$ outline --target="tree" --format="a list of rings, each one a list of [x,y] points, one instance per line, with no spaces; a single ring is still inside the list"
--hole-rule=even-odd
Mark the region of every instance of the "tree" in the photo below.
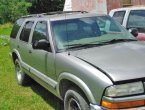
[[[29,3],[24,0],[0,0],[0,23],[11,22],[15,22],[16,20],[17,19],[22,16],[28,14],[28,11],[27,10],[29,6],[30,8],[31,4],[32,3]]]
[[[32,4],[33,5],[29,8],[29,12],[33,14],[39,13],[43,13],[55,11],[62,11],[63,9],[65,0],[29,0]]]

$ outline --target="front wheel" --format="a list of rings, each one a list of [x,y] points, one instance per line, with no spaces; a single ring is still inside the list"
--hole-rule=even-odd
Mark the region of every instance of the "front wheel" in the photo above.
[[[64,109],[67,110],[90,110],[89,107],[88,103],[87,102],[81,93],[77,91],[79,90],[75,89],[70,89],[66,92],[64,100]]]
[[[18,84],[23,86],[27,85],[30,80],[30,77],[23,72],[21,65],[18,59],[15,60],[15,65],[16,77]]]

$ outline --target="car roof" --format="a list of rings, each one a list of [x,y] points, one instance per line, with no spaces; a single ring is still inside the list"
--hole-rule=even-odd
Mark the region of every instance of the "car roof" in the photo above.
[[[71,13],[62,13],[50,14],[44,13],[40,14],[36,14],[24,16],[22,17],[23,19],[32,20],[48,20],[49,19],[51,21],[62,20],[66,19],[81,18],[85,17],[100,16],[106,16],[103,14],[99,14],[99,15],[95,13],[92,13],[88,12],[90,13],[86,12],[71,12],[73,13],[69,12]]]
[[[145,6],[143,5],[138,5],[136,6],[132,6],[120,8],[113,9],[110,11],[116,11],[129,10],[136,10],[145,9]]]

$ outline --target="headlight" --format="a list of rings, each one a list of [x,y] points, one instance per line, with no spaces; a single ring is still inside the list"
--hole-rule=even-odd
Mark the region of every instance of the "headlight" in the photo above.
[[[134,83],[130,83],[118,85],[111,86],[107,88],[105,92],[105,96],[114,97],[124,96],[138,94],[144,93],[144,89],[143,84],[142,82],[136,82]]]

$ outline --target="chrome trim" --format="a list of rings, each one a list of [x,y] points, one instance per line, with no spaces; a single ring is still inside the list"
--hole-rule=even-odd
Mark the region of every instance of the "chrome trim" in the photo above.
[[[23,67],[27,70],[29,71],[36,76],[51,86],[55,89],[57,84],[58,83],[44,74],[35,69],[23,62],[21,62],[22,66]]]
[[[140,95],[136,96],[132,96],[128,97],[114,98],[107,97],[103,96],[103,100],[105,100],[111,102],[121,102],[132,101],[141,100],[145,100],[145,95]]]

